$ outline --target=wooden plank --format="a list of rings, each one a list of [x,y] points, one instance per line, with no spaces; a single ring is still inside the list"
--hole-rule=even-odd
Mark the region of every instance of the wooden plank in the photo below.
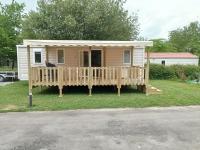
[[[97,82],[97,69],[98,68],[94,67],[94,83],[96,86]]]
[[[150,58],[150,53],[148,49],[147,51],[147,63],[145,73],[145,86],[147,87],[149,83],[149,72]],[[148,88],[146,88],[146,93],[148,96]]]
[[[77,66],[76,69],[76,84],[79,85],[79,71]]]
[[[46,80],[46,85],[48,85],[48,67],[44,68],[45,70],[46,79],[45,82]]]
[[[49,61],[48,54],[48,48],[46,44],[45,48],[46,54],[46,63],[50,62]]]
[[[133,55],[134,47],[132,45],[131,50],[131,68],[133,65]]]
[[[69,78],[68,85],[71,85],[71,67],[68,68],[69,74]]]
[[[56,84],[56,74],[57,68],[55,66],[53,69],[53,80],[55,86]]]
[[[49,75],[50,79],[50,83],[52,86],[52,68],[49,68],[49,72],[50,76]]]
[[[105,68],[103,67],[101,67],[101,71],[102,81],[103,86],[105,83],[104,84],[105,80],[104,82],[104,76]]]

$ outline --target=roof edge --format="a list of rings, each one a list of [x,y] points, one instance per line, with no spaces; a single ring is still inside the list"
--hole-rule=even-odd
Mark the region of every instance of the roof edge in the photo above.
[[[153,41],[113,41],[95,40],[38,40],[24,39],[23,42],[24,45],[42,46],[49,45],[49,46],[53,45],[62,46],[131,46],[140,47],[153,46]]]

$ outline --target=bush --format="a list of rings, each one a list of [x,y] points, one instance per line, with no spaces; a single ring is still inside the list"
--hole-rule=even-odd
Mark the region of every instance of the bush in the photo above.
[[[150,71],[149,75],[150,79],[171,79],[176,78],[176,75],[174,70],[170,67],[156,64],[151,64],[150,67]]]
[[[177,78],[183,80],[192,80],[200,78],[200,68],[199,66],[189,65],[179,65],[165,66],[157,64],[151,64],[150,67],[150,75],[149,73],[150,79],[173,79]]]

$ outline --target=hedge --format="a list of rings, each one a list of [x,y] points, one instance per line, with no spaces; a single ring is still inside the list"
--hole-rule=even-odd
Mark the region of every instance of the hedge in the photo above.
[[[189,65],[179,65],[165,66],[157,64],[151,64],[150,67],[150,71],[149,75],[150,79],[173,79],[190,80],[199,79],[200,77],[200,68],[199,66]]]

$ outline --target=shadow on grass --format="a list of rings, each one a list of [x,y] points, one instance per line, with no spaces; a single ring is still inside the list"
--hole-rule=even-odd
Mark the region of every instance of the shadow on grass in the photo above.
[[[63,89],[63,94],[76,94],[80,95],[84,94],[88,94],[89,91],[87,86],[74,86],[66,87],[66,85]],[[117,93],[117,89],[116,86],[93,86],[92,91],[93,94],[115,94]],[[40,89],[38,87],[36,88],[38,92],[36,93],[39,94],[53,94],[51,95],[58,94],[59,92],[59,91],[58,87],[54,87],[42,88],[41,92]],[[139,91],[138,91],[136,87],[132,86],[122,86],[121,91],[122,95],[124,93],[143,93]]]

